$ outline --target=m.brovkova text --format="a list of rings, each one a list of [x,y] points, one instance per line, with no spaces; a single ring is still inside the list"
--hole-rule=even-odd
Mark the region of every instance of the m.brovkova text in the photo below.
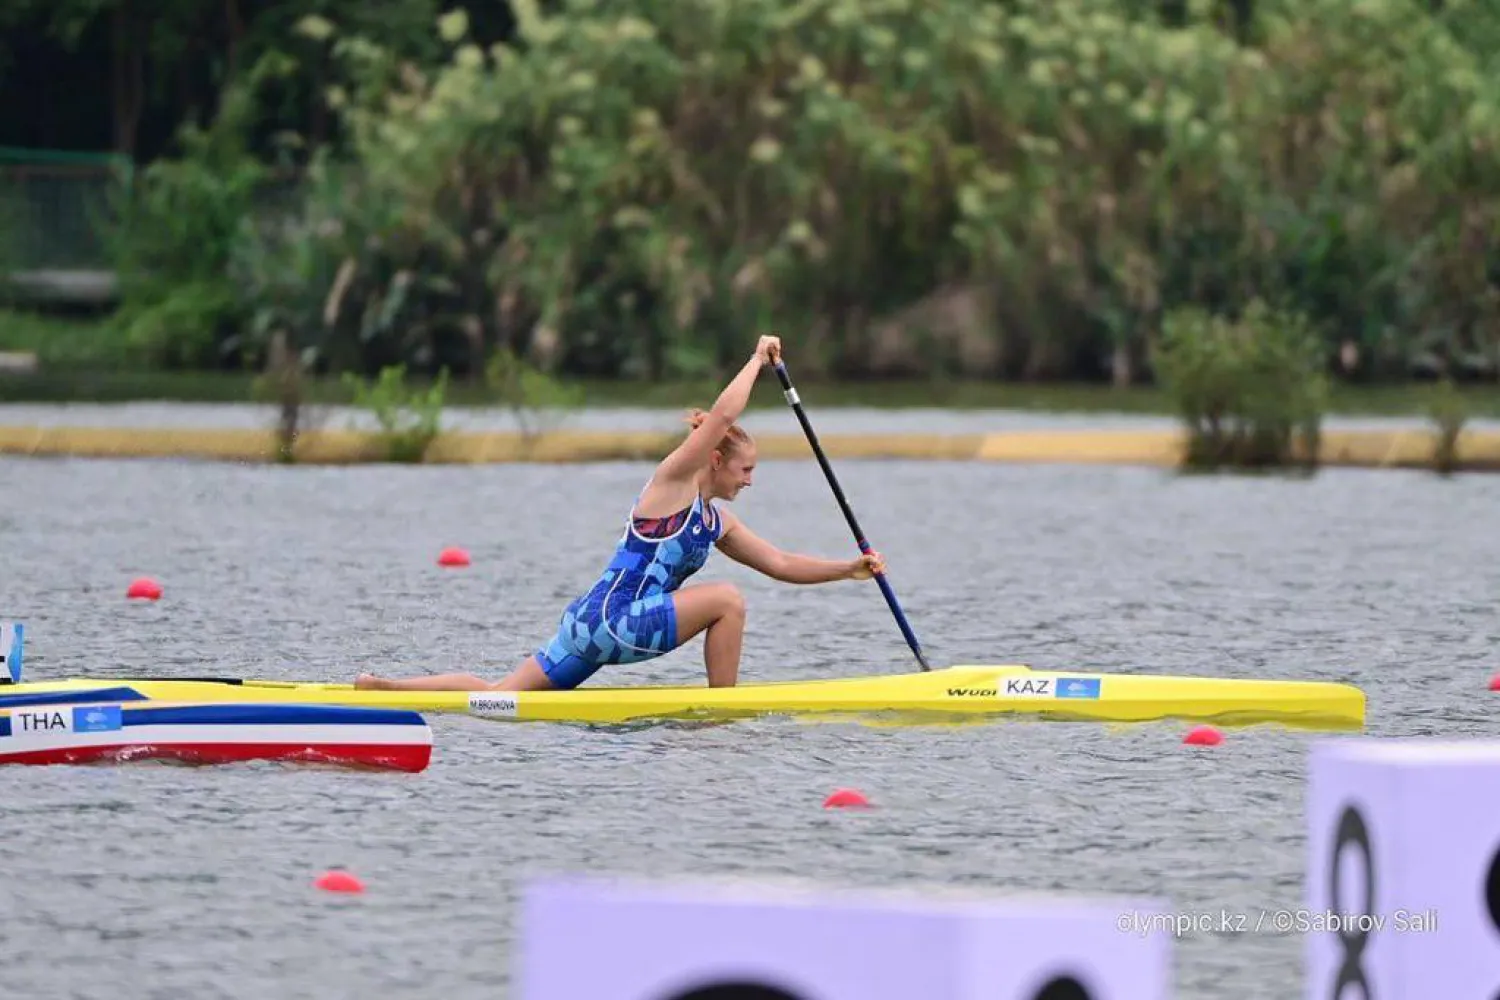
[[[1249,911],[1220,909],[1170,912],[1124,911],[1117,916],[1117,930],[1145,937],[1153,933],[1168,933],[1178,937],[1194,934],[1211,934],[1266,933],[1277,934],[1329,932],[1347,934],[1432,932],[1438,928],[1436,910],[1396,910],[1389,914],[1343,913],[1330,910],[1294,909]]]

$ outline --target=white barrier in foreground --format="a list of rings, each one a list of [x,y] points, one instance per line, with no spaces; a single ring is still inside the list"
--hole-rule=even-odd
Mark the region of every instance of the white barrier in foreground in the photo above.
[[[1305,943],[1306,1000],[1491,1000],[1500,994],[1500,743],[1355,738],[1320,742],[1311,751],[1307,800],[1308,858],[1305,882],[1311,928]]]
[[[1170,996],[1171,936],[1163,933],[1131,933],[1121,915],[1144,922],[1167,912],[1158,900],[1050,898],[978,899],[934,893],[857,892],[770,884],[667,884],[562,879],[533,882],[526,887],[522,910],[518,1000],[1078,1000],[1165,1000]]]

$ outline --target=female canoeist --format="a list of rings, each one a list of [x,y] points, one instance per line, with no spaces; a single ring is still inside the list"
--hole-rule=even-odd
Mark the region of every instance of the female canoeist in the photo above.
[[[690,434],[656,469],[635,504],[611,561],[593,586],[565,608],[557,635],[504,679],[494,683],[469,673],[396,679],[360,674],[355,687],[367,689],[428,690],[538,690],[575,688],[605,665],[651,660],[677,648],[706,630],[704,655],[709,687],[724,687],[736,684],[746,615],[743,595],[728,583],[682,584],[704,565],[712,545],[739,562],[781,582],[805,584],[869,578],[884,571],[883,558],[874,551],[850,560],[828,560],[782,551],[756,535],[735,515],[714,506],[713,500],[733,501],[751,482],[756,460],[756,443],[735,421],[744,410],[761,369],[777,360],[781,349],[779,337],[760,337],[753,355],[708,412],[693,411]]]

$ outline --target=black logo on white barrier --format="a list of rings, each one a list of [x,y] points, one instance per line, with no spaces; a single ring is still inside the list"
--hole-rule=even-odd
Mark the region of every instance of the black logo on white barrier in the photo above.
[[[1064,975],[1053,979],[1046,983],[1036,995],[1031,1000],[1094,1000],[1093,994],[1071,975]]]
[[[811,997],[803,997],[774,986],[746,981],[740,981],[705,985],[668,997],[663,1000],[816,1000]],[[1071,975],[1062,975],[1048,981],[1028,1000],[1094,1000],[1093,994]]]
[[[1363,960],[1373,919],[1376,894],[1375,877],[1369,832],[1362,814],[1352,806],[1346,806],[1339,818],[1330,865],[1329,909],[1334,915],[1342,953],[1330,1000],[1344,1000],[1346,991],[1356,987],[1361,1000],[1371,1000],[1372,995]],[[1341,863],[1346,853],[1357,849],[1362,856],[1363,890],[1361,904],[1358,910],[1346,904]]]
[[[1492,926],[1496,931],[1500,933],[1500,847],[1497,847],[1492,853],[1485,881],[1485,895],[1486,907]],[[1493,1000],[1500,1000],[1500,992],[1497,992]]]
[[[1492,854],[1486,878],[1485,893],[1487,909],[1493,928],[1500,933],[1500,846]]]
[[[811,1000],[811,998],[804,998],[775,987],[748,982],[731,982],[704,986],[693,989],[688,992],[672,996],[669,1000]]]

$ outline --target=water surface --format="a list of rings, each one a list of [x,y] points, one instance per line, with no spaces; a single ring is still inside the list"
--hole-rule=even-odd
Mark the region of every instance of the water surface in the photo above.
[[[899,729],[777,721],[597,729],[432,717],[438,745],[429,771],[409,777],[274,766],[3,769],[0,784],[10,821],[0,847],[7,987],[32,997],[505,997],[520,879],[539,871],[802,877],[854,885],[949,884],[981,889],[1161,896],[1174,908],[1254,912],[1302,905],[1304,764],[1311,734],[1264,728],[1232,732],[1220,748],[1184,748],[1181,723],[1129,727],[1012,721],[962,728]],[[838,472],[934,662],[1023,662],[1043,668],[1346,680],[1366,688],[1372,734],[1486,736],[1493,731],[1486,680],[1500,666],[1493,601],[1500,588],[1500,479],[1331,469],[1309,480],[1177,476],[1155,470],[934,463],[841,463]],[[501,673],[548,636],[561,605],[600,570],[648,466],[628,463],[570,466],[283,468],[177,462],[0,459],[0,614],[27,622],[30,675],[243,673],[292,679],[347,679],[360,670]],[[739,582],[751,606],[743,675],[755,680],[895,672],[915,666],[873,583],[792,589],[717,558],[704,575]],[[1301,937],[1247,934],[1185,937],[1174,945],[1177,996],[1279,1000],[1300,992]],[[735,509],[760,533],[785,546],[844,557],[852,543],[815,464],[768,463]],[[701,682],[700,642],[652,664],[609,671],[611,683]],[[369,885],[359,898],[318,894],[310,881],[329,866],[348,866]],[[880,808],[866,813],[823,812],[822,797],[842,784],[862,788]],[[164,584],[159,604],[126,602],[125,583],[147,573]],[[433,560],[450,543],[470,548],[472,568],[442,571]]]

